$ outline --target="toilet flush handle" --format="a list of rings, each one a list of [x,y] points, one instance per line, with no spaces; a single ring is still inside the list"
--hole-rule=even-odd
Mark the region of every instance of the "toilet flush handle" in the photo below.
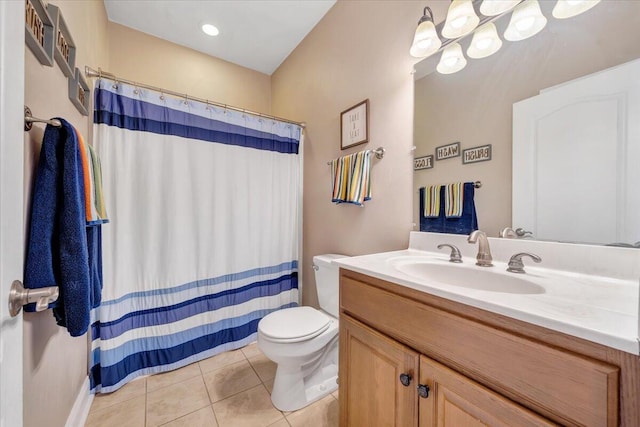
[[[317,265],[313,264],[312,265],[313,270],[318,271],[319,269],[319,267]]]

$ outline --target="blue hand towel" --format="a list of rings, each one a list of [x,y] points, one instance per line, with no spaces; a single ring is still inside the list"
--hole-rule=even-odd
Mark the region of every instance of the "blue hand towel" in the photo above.
[[[454,217],[448,219],[445,214],[445,204],[440,202],[440,211],[438,217],[428,217],[424,216],[425,199],[425,189],[421,187],[419,200],[420,204],[420,231],[436,232],[456,234],[469,234],[473,231],[478,229],[478,225],[474,200],[475,191],[474,182],[464,183],[462,215],[458,218]],[[441,186],[440,190],[441,192],[440,196],[441,200],[445,199],[445,186]]]
[[[61,127],[46,126],[39,162],[34,182],[33,195],[24,279],[26,288],[35,288],[59,285],[59,300],[51,306],[58,324],[66,327],[71,336],[80,336],[86,333],[89,323],[89,315],[91,295],[90,284],[89,256],[83,194],[83,179],[78,141],[73,126],[63,119],[57,118],[61,123]],[[26,310],[34,311],[34,307],[27,305]]]

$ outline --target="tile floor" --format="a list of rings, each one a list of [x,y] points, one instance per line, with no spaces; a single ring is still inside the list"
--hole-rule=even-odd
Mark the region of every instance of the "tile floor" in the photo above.
[[[293,412],[282,412],[273,407],[269,396],[275,374],[276,365],[263,355],[255,343],[241,349],[224,353],[170,372],[137,379],[113,393],[95,396],[85,427],[153,427],[157,426],[178,427],[338,427],[338,391],[300,410]]]

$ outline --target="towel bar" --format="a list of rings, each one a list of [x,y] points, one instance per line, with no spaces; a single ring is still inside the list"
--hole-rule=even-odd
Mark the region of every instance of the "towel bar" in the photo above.
[[[45,123],[51,125],[55,127],[61,127],[62,125],[60,121],[55,119],[50,120],[37,118],[32,116],[32,112],[28,106],[24,106],[24,131],[30,131],[32,128],[32,124],[36,122],[39,123]]]
[[[475,186],[473,187],[477,189],[482,187],[482,182],[480,181],[476,181],[472,184]],[[419,190],[418,191],[419,193]]]
[[[382,147],[378,147],[377,149],[371,150],[375,155],[377,159],[381,159],[383,158],[385,153],[385,149]],[[330,160],[328,163],[327,161],[327,165],[331,165],[332,163]]]

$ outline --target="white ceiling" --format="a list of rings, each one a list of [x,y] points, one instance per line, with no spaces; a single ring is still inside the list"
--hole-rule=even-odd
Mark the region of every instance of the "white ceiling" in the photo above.
[[[163,0],[159,1],[141,0],[104,0],[109,20],[120,24],[266,74],[271,75],[320,20],[337,0]],[[214,24],[221,32],[217,37],[206,36],[202,31],[201,27],[205,23]]]

